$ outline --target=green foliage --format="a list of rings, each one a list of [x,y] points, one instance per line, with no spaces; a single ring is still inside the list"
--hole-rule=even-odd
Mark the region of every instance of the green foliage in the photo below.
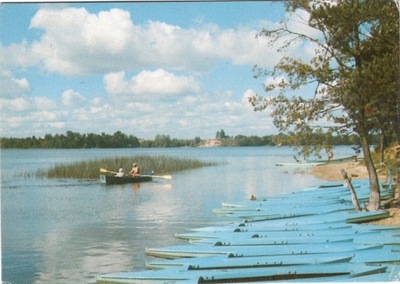
[[[94,145],[94,148],[124,148],[139,147],[143,148],[162,147],[196,147],[201,145],[203,141],[199,136],[192,139],[180,139],[172,138],[168,135],[157,135],[154,140],[139,140],[133,136],[128,136],[120,132],[113,135],[107,135],[103,133],[102,135],[88,134],[83,134],[68,132],[67,135],[57,135],[53,136],[49,134],[42,138],[31,137],[25,138],[1,138],[1,148],[6,149],[23,149],[52,148],[66,149],[73,148],[89,148],[89,145]],[[221,139],[222,145],[226,147],[233,146],[237,147],[254,146],[273,146],[277,145],[294,146],[299,146],[306,145],[308,140],[313,141],[322,141],[327,138],[322,134],[314,133],[309,137],[299,140],[292,136],[296,135],[292,132],[287,134],[261,136],[252,136],[238,135],[234,137],[224,136],[225,138]],[[358,138],[354,135],[338,136],[333,135],[329,137],[330,145],[350,145],[359,144]],[[73,136],[84,138],[83,140],[70,138]],[[375,138],[373,141],[378,144],[379,139]],[[96,141],[94,144],[90,141]],[[71,143],[67,142],[71,139]]]
[[[288,135],[282,138],[286,143],[304,147],[303,152],[307,153],[331,147],[332,136],[345,136],[355,133],[363,138],[361,141],[366,141],[374,133],[381,133],[391,137],[397,130],[398,107],[400,103],[399,94],[399,64],[398,60],[399,44],[398,11],[392,1],[380,0],[373,1],[345,0],[333,4],[329,1],[305,1],[294,0],[286,2],[287,10],[291,12],[302,10],[310,15],[307,25],[320,32],[318,37],[292,30],[284,21],[277,29],[260,31],[259,36],[267,38],[272,46],[278,43],[282,44],[276,48],[284,52],[288,46],[299,42],[315,47],[314,55],[308,63],[300,59],[283,56],[273,70],[264,70],[256,65],[254,69],[255,77],[267,76],[273,78],[272,83],[263,86],[266,92],[279,92],[277,96],[265,97],[258,95],[248,99],[256,111],[262,111],[271,106],[273,120],[278,129]],[[316,87],[313,94],[301,94],[302,87],[311,84]]]
[[[291,134],[287,136],[290,143],[302,146],[305,157],[315,150],[318,154],[322,147],[328,150],[331,146],[332,135],[347,135],[354,132],[358,135],[370,181],[370,198],[366,210],[378,211],[380,204],[378,178],[370,150],[372,133],[381,133],[383,142],[395,132],[400,143],[400,90],[399,73],[399,12],[393,1],[381,0],[344,0],[340,1],[290,0],[286,2],[287,10],[293,12],[299,11],[309,15],[307,25],[319,34],[318,35],[291,30],[285,21],[278,29],[261,31],[260,35],[269,39],[271,44],[278,42],[282,45],[277,49],[283,51],[295,42],[314,47],[313,56],[309,62],[304,62],[300,59],[283,56],[272,71],[264,71],[256,66],[256,76],[264,75],[274,77],[273,83],[265,86],[265,92],[278,91],[278,96],[266,98],[258,95],[248,99],[257,111],[261,111],[272,105],[274,124],[283,132]],[[315,89],[314,94],[300,95],[301,87],[313,84]],[[288,93],[298,93],[290,99]],[[318,139],[323,133],[327,139]]]
[[[140,167],[143,174],[154,172],[154,174],[159,175],[168,173],[169,174],[176,172],[208,166],[216,165],[216,163],[209,161],[204,161],[192,159],[161,156],[145,156],[121,156],[106,159],[85,161],[69,164],[60,164],[53,167],[48,170],[39,170],[36,174],[37,176],[47,178],[70,178],[91,179],[95,179],[99,177],[99,172],[100,168],[104,168],[108,170],[118,172],[118,168],[123,168],[125,172],[129,172],[132,167],[132,163],[136,162]]]
[[[228,137],[223,129],[222,129],[216,132],[216,139],[224,139],[228,138]]]

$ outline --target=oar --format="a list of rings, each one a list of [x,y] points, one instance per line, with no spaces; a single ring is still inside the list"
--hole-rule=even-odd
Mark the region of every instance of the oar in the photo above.
[[[161,176],[155,175],[135,175],[137,176],[146,177],[159,178],[164,179],[168,179],[168,180],[172,179],[172,176],[170,175],[165,175]],[[100,172],[117,174],[117,172],[106,170],[108,169],[100,168]]]
[[[168,179],[168,180],[172,179],[172,176],[170,175],[165,175],[161,176],[155,175],[137,175],[139,176],[146,177],[159,178],[164,179]]]
[[[106,170],[108,169],[100,168],[100,172],[107,173],[107,172],[110,173],[117,174],[117,172]]]

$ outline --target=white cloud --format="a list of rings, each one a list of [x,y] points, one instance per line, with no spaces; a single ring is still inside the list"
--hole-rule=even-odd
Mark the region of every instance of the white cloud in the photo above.
[[[265,22],[259,24],[257,28],[244,26],[228,29],[222,29],[215,25],[205,23],[194,28],[186,28],[157,21],[149,21],[144,24],[134,24],[128,11],[120,9],[112,9],[95,14],[89,12],[84,8],[66,8],[60,9],[42,8],[34,16],[31,21],[30,28],[40,30],[40,38],[30,45],[26,42],[6,47],[0,47],[0,62],[4,61],[26,67],[39,62],[45,70],[61,74],[74,75],[108,73],[118,70],[149,69],[159,68],[192,71],[205,71],[219,61],[227,61],[237,64],[252,65],[258,62],[274,63],[274,58],[272,50],[268,48],[266,40],[255,36]],[[6,53],[12,55],[7,58]]]
[[[62,103],[66,106],[71,106],[82,102],[86,99],[78,93],[70,89],[65,91],[64,91],[62,95]]]
[[[27,79],[26,78],[22,78],[18,79],[13,77],[13,73],[11,71],[5,70],[0,70],[0,97],[13,97],[16,95],[26,94],[30,89],[30,85]]]
[[[31,97],[28,99],[32,101],[32,107],[33,109],[42,110],[54,110],[58,109],[58,107],[55,102],[51,99],[46,97]]]
[[[30,102],[27,99],[19,97],[20,98],[10,99],[0,99],[0,104],[2,111],[10,110],[12,111],[19,112],[24,111],[30,108],[31,106]]]
[[[28,67],[34,66],[34,65],[39,63],[39,58],[33,54],[32,49],[28,42],[25,40],[19,43],[13,43],[8,46],[3,46],[0,41],[0,66],[6,67],[7,66],[20,67],[24,69]]]
[[[54,101],[48,98],[44,97],[19,97],[10,99],[6,98],[0,98],[0,106],[3,111],[16,112],[38,111],[49,110],[56,110],[57,106]]]
[[[190,138],[195,135],[204,138],[214,137],[216,131],[222,128],[229,134],[258,134],[272,124],[266,113],[255,113],[247,102],[247,96],[253,91],[249,90],[240,95],[240,90],[227,88],[237,87],[245,89],[251,87],[238,84],[226,86],[223,76],[229,77],[231,65],[243,65],[251,71],[253,64],[262,62],[264,66],[272,66],[277,60],[276,53],[269,49],[265,39],[254,37],[261,27],[242,26],[225,29],[209,23],[198,23],[193,29],[157,21],[149,21],[143,24],[134,22],[129,12],[119,9],[91,13],[83,8],[63,8],[56,10],[52,7],[40,9],[31,20],[30,38],[38,36],[36,41],[13,44],[6,47],[0,46],[0,64],[23,69],[34,77],[17,78],[11,73],[0,74],[0,83],[8,88],[0,90],[1,122],[0,130],[12,136],[42,135],[46,133],[59,133],[69,130],[81,132],[112,133],[118,130],[144,138],[151,138],[158,134],[167,134],[179,138]],[[87,81],[95,82],[102,75],[105,93],[93,98],[83,98],[79,85],[69,86],[75,77],[63,81],[63,75],[79,76],[84,74],[90,75]],[[63,84],[61,98],[51,99],[40,94],[40,85],[48,73],[58,73],[52,79],[59,80]],[[199,80],[206,78],[217,86],[218,91],[211,90]],[[228,70],[228,74],[216,74],[221,70]],[[61,92],[46,95],[59,96]],[[224,67],[216,66],[222,63]]]
[[[104,75],[103,80],[105,89],[109,94],[114,95],[124,95],[128,94],[130,90],[129,85],[129,83],[125,81],[125,73],[126,72],[122,71],[121,72],[117,72],[111,73]]]
[[[161,69],[158,69],[154,71],[143,71],[133,77],[128,81],[125,80],[125,72],[121,72],[106,74],[104,77],[104,85],[107,92],[114,96],[146,96],[160,98],[173,96],[183,94],[185,95],[198,93],[201,89],[200,85],[193,76],[179,76]]]
[[[216,130],[223,129],[230,135],[242,134],[247,135],[263,135],[263,130],[268,128],[271,123],[270,119],[266,113],[256,113],[246,102],[246,96],[253,92],[249,89],[241,96],[236,96],[229,90],[218,93],[202,93],[195,95],[182,96],[175,100],[161,100],[156,98],[148,97],[144,100],[137,101],[133,100],[122,102],[114,98],[106,99],[94,98],[90,100],[85,100],[73,110],[61,103],[54,109],[39,109],[39,101],[43,100],[41,105],[48,105],[50,101],[46,103],[46,98],[36,99],[20,99],[13,102],[22,108],[19,112],[8,109],[0,114],[2,125],[0,130],[6,130],[3,125],[7,125],[7,135],[15,137],[14,133],[20,133],[16,136],[28,136],[33,135],[42,136],[47,133],[64,133],[68,130],[76,131],[82,133],[113,133],[118,130],[128,134],[133,134],[140,138],[154,138],[156,134],[167,134],[175,138],[192,138],[196,136],[203,138],[214,138]]]

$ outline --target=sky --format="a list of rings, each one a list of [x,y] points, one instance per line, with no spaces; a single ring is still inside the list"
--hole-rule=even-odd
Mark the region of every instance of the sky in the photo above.
[[[168,135],[173,138],[190,139],[197,137],[204,139],[215,138],[216,132],[222,129],[228,135],[264,136],[278,133],[269,114],[271,110],[256,113],[248,102],[248,97],[256,93],[264,95],[263,82],[272,78],[253,78],[253,68],[255,64],[271,70],[284,54],[307,58],[313,51],[307,46],[293,46],[283,54],[277,52],[275,47],[271,47],[265,38],[255,36],[264,28],[272,28],[285,18],[292,19],[292,24],[301,30],[305,27],[300,20],[304,15],[286,15],[282,2],[233,2],[79,3],[5,4],[0,5],[0,137],[42,137],[47,134],[64,134],[69,131],[82,133],[112,134],[118,131],[144,139],[152,139],[157,135]]]

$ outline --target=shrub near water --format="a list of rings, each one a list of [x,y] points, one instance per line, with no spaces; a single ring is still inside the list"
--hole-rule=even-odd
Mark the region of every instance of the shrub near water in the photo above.
[[[142,174],[148,174],[154,171],[155,175],[168,174],[180,171],[198,168],[206,166],[212,166],[217,164],[213,162],[207,162],[186,158],[181,158],[161,156],[134,156],[130,157],[126,156],[117,156],[119,157],[97,160],[83,161],[70,164],[59,164],[47,170],[41,170],[37,172],[37,176],[51,178],[79,178],[94,179],[99,177],[99,170],[102,168],[112,171],[117,172],[119,168],[123,168],[126,174],[128,173],[132,167],[132,163],[135,162],[139,165]]]

